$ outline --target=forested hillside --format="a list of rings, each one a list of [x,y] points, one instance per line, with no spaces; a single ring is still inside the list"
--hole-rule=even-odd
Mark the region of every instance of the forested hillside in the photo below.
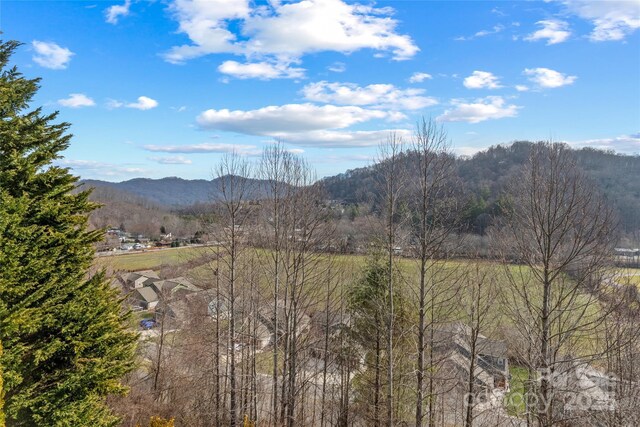
[[[143,234],[150,237],[156,237],[160,235],[160,228],[164,227],[166,231],[179,236],[191,236],[199,229],[200,225],[194,218],[186,215],[181,215],[168,208],[159,205],[146,198],[115,188],[104,186],[95,186],[89,199],[102,205],[90,214],[90,227],[95,228],[117,227],[136,234]]]
[[[185,207],[197,204],[214,202],[221,198],[219,180],[229,180],[229,177],[222,177],[211,180],[188,180],[176,177],[168,177],[160,179],[137,178],[117,183],[97,180],[86,180],[82,181],[87,187],[103,187],[116,189],[145,199],[159,206],[169,208]],[[259,179],[251,179],[252,197],[258,198],[263,197],[269,192],[266,182]]]
[[[512,180],[514,175],[526,162],[534,143],[521,141],[508,145],[500,145],[494,146],[471,157],[457,157],[456,162],[457,175],[472,198],[472,202],[467,211],[467,220],[473,231],[482,233],[488,222],[488,216],[499,214],[498,204],[507,184]],[[640,156],[629,156],[587,148],[578,150],[572,150],[577,159],[578,164],[601,190],[619,214],[621,231],[632,233],[640,228]],[[321,181],[332,198],[353,202],[367,202],[371,200],[379,163],[368,167],[351,170],[333,177],[326,178]],[[404,161],[410,161],[411,154]]]
[[[213,188],[212,182],[207,180],[187,180],[175,177],[169,177],[160,179],[137,178],[117,183],[95,180],[87,180],[83,181],[88,187],[107,187],[121,190],[146,199],[157,205],[166,206],[184,206],[210,200],[214,197]]]
[[[92,223],[99,227],[124,223],[128,225],[144,224],[140,232],[149,233],[163,223],[182,228],[190,227],[176,212],[194,212],[195,205],[208,204],[220,199],[218,180],[188,180],[172,177],[157,180],[140,178],[118,183],[90,180],[83,181],[86,186],[95,187],[94,199],[106,205],[92,216]],[[483,234],[494,218],[500,215],[500,201],[507,185],[526,162],[534,144],[530,142],[520,141],[509,145],[496,145],[471,157],[458,157],[454,159],[456,175],[465,191],[464,202],[467,207],[464,218],[468,231]],[[640,230],[640,175],[640,157],[624,155],[587,148],[571,151],[576,157],[578,164],[612,204],[619,217],[621,232],[630,235]],[[329,198],[350,203],[376,203],[376,179],[381,163],[366,167],[355,169],[320,181]],[[265,181],[252,179],[253,198],[263,198],[269,195]],[[409,170],[413,161],[410,150],[399,159]]]

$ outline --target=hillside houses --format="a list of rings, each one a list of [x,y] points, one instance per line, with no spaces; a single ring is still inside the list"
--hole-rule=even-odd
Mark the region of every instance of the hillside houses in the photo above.
[[[123,274],[119,277],[124,291],[129,294],[129,298],[134,308],[142,310],[154,311],[160,302],[183,297],[188,294],[198,292],[202,290],[183,277],[179,277],[170,279],[161,279],[155,271],[151,270],[144,270]]]
[[[124,283],[124,285],[135,289],[143,287],[146,285],[150,285],[154,280],[161,280],[158,274],[152,270],[145,270],[137,272],[127,273],[121,276],[121,279]]]
[[[474,374],[476,384],[486,391],[491,391],[496,389],[509,390],[509,367],[506,343],[502,341],[491,340],[479,334],[476,344],[476,360]],[[437,350],[441,357],[452,372],[464,376],[468,375],[471,364],[471,347],[470,343],[471,331],[470,327],[460,322],[440,326],[436,331]]]

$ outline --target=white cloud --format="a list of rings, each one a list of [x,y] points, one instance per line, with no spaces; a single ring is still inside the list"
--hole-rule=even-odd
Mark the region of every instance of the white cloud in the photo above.
[[[68,98],[60,99],[57,101],[59,105],[71,108],[77,108],[95,106],[94,100],[84,94],[80,93],[71,93]]]
[[[160,104],[155,100],[146,96],[139,96],[136,102],[131,102],[129,103],[113,99],[109,99],[107,103],[107,108],[111,109],[124,107],[128,108],[132,108],[142,110],[149,110],[155,108]],[[178,111],[184,111],[179,109]]]
[[[613,150],[618,153],[631,154],[640,154],[640,132],[629,135],[622,135],[617,137],[609,138],[595,139],[573,142],[569,142],[569,144],[577,148],[588,147],[605,150]]]
[[[564,21],[549,19],[551,20],[543,20],[535,23],[543,28],[541,28],[523,39],[529,41],[547,40],[547,45],[557,44],[566,41],[571,34],[568,28],[569,28],[568,23]]]
[[[107,108],[112,109],[123,107],[125,105],[123,102],[113,99],[109,99],[106,104]]]
[[[107,23],[113,24],[117,24],[120,17],[128,16],[130,12],[131,0],[126,0],[124,4],[111,6],[105,10],[105,18]]]
[[[59,166],[71,168],[75,171],[86,171],[95,175],[111,177],[116,176],[139,175],[148,173],[148,171],[142,168],[134,167],[130,167],[126,165],[119,165],[91,160],[80,160],[62,159],[56,162]]]
[[[328,67],[327,68],[329,71],[339,73],[346,71],[346,64],[338,61],[339,62],[335,62]]]
[[[556,88],[573,84],[577,78],[576,76],[569,76],[554,70],[540,67],[541,68],[527,69],[524,70],[523,74],[529,76],[529,80],[541,88]]]
[[[400,120],[405,118],[403,114],[376,110],[371,110],[353,106],[336,106],[330,105],[318,106],[311,104],[289,104],[280,106],[270,106],[254,110],[244,111],[240,110],[232,111],[227,109],[217,110],[211,109],[203,112],[197,118],[198,125],[206,129],[213,129],[255,135],[282,137],[289,134],[329,129],[340,129],[374,119]]]
[[[192,164],[192,161],[182,156],[176,156],[162,157],[152,156],[154,157],[149,157],[149,159],[156,162],[160,164],[171,165],[187,165]]]
[[[525,85],[516,85],[515,88],[518,92],[524,92],[529,91],[529,87]]]
[[[499,80],[496,76],[489,72],[483,71],[473,71],[472,75],[465,78],[463,83],[466,88],[473,89],[479,89],[483,88],[492,89],[496,89],[502,87],[499,83]]]
[[[383,120],[393,121],[406,119],[405,115],[397,112],[368,109],[355,106],[341,106],[329,105],[319,106],[311,104],[289,104],[280,106],[271,106],[249,111],[207,110],[198,116],[197,121],[202,128],[240,133],[245,135],[266,136],[279,139],[301,146],[348,147],[375,146],[392,131],[408,135],[410,131],[403,129],[360,131],[345,130],[350,126],[373,120]],[[200,144],[189,148],[196,150],[210,151],[220,148],[220,144]],[[184,148],[170,147],[177,152],[184,152]]]
[[[279,136],[286,142],[298,145],[319,147],[332,148],[366,147],[373,146],[377,146],[386,140],[392,132],[408,141],[412,131],[405,129],[383,129],[385,130],[361,131],[346,131],[320,130],[301,133],[290,133]]]
[[[176,153],[186,154],[203,153],[230,153],[235,152],[240,154],[253,155],[258,155],[262,151],[257,147],[253,145],[243,145],[223,143],[200,143],[202,144],[178,145],[145,145],[143,148],[148,151],[153,152]]]
[[[301,91],[307,100],[326,103],[333,103],[343,105],[363,106],[367,105],[379,108],[398,110],[416,110],[437,104],[437,100],[431,97],[423,96],[425,89],[400,89],[390,84],[374,84],[362,87],[352,83],[331,83],[323,81],[306,85]]]
[[[229,60],[222,63],[218,68],[219,72],[241,79],[256,78],[266,80],[284,78],[303,78],[305,70],[301,68],[290,67],[289,64],[283,63],[257,62],[243,64],[232,60]]]
[[[173,63],[180,63],[189,59],[213,53],[241,53],[240,45],[234,45],[237,36],[227,29],[228,21],[242,19],[248,17],[251,11],[248,0],[176,0],[169,6],[175,18],[179,23],[179,31],[186,34],[193,44],[173,47],[165,56],[166,61]]]
[[[504,30],[505,28],[503,25],[499,24],[495,26],[490,30],[482,30],[475,33],[474,36],[476,38],[498,33]]]
[[[482,98],[469,103],[462,100],[452,100],[453,109],[448,109],[436,119],[445,122],[459,122],[478,123],[486,120],[513,117],[517,116],[519,106],[513,105],[507,105],[504,99],[499,96],[491,96]]]
[[[427,79],[431,79],[433,78],[430,74],[422,72],[414,72],[409,79],[410,84],[411,83],[420,83]]]
[[[34,62],[43,67],[53,69],[63,69],[67,68],[69,62],[74,54],[67,48],[62,47],[53,42],[46,42],[34,40],[32,43],[35,53],[32,58]]]
[[[606,1],[598,0],[560,0],[567,8],[572,13],[583,19],[590,21],[594,27],[589,37],[591,41],[609,41],[622,40],[640,28],[640,0],[610,0]]]
[[[348,53],[363,49],[371,49],[381,52],[391,52],[393,59],[400,60],[412,58],[419,50],[410,37],[396,33],[397,21],[390,16],[392,9],[346,3],[341,0],[306,0],[295,2],[270,1],[268,5],[255,5],[247,0],[175,0],[170,7],[179,23],[179,30],[188,36],[192,44],[173,47],[165,56],[166,61],[177,63],[208,54],[229,53],[243,55],[249,59],[268,57],[277,62],[294,61],[309,53],[328,51]],[[238,35],[230,28],[239,28]]]
[[[126,104],[126,107],[131,108],[142,110],[147,110],[155,108],[159,105],[157,101],[151,98],[145,96],[141,96],[137,98],[137,102],[131,103]]]
[[[462,41],[466,41],[475,39],[502,32],[505,28],[505,25],[499,24],[494,26],[491,30],[482,30],[477,32],[471,36],[458,36],[453,40]]]
[[[459,147],[454,147],[453,150],[456,155],[461,156],[466,156],[471,157],[477,153],[483,150],[484,149],[480,147],[466,146],[463,146]]]
[[[380,51],[391,50],[394,59],[400,60],[411,58],[419,50],[410,37],[397,34],[395,30],[397,22],[389,16],[392,10],[388,8],[379,8],[346,3],[340,0],[308,0],[295,3],[285,3],[277,7],[273,15],[259,16],[245,22],[244,33],[252,37],[246,45],[250,52],[272,54],[296,57],[310,52],[333,51],[348,53],[358,50],[368,48]]]

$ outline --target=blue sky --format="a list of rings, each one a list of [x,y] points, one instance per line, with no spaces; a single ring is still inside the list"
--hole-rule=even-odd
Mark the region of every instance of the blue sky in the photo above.
[[[456,153],[469,155],[488,146],[518,140],[550,139],[631,154],[640,154],[640,1],[428,1],[346,2],[341,0],[269,1],[225,0],[105,1],[4,1],[0,5],[0,26],[4,37],[25,43],[13,59],[27,77],[42,77],[42,88],[31,105],[60,111],[60,119],[71,122],[74,138],[61,163],[83,177],[118,181],[140,176],[159,177],[209,178],[220,155],[233,150],[255,159],[263,147],[280,138],[292,151],[303,154],[322,177],[372,163],[379,144],[392,130],[409,142],[417,119],[431,116],[444,125]]]

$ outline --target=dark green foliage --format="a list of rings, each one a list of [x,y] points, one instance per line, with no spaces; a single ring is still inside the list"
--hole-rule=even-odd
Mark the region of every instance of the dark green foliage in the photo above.
[[[5,427],[4,404],[4,396],[3,375],[3,369],[1,363],[0,365],[0,427]],[[2,343],[0,341],[0,358],[2,355],[3,351],[2,347]]]
[[[386,267],[379,256],[373,256],[368,261],[361,278],[354,287],[350,289],[349,300],[349,308],[356,316],[360,321],[361,318],[366,325],[372,328],[382,328],[386,302],[385,297],[387,295],[386,286],[388,275],[388,271]]]
[[[470,198],[464,217],[464,221],[468,231],[483,234],[494,218],[502,216],[504,191],[527,161],[535,143],[518,140],[510,145],[499,145],[491,147],[471,157],[460,157],[456,159],[456,168],[457,174]],[[599,190],[603,192],[619,215],[621,231],[631,233],[640,230],[640,173],[640,156],[632,156],[588,148],[584,148],[577,150],[571,150],[576,159],[578,165]],[[378,202],[370,192],[374,188],[375,176],[380,172],[377,164],[372,166],[352,170],[321,181],[332,199],[345,200],[351,202],[373,202],[373,212],[380,210],[374,205]],[[411,170],[412,155],[410,150],[400,161],[405,169]]]
[[[361,413],[369,425],[377,425],[384,418],[383,413],[386,400],[384,389],[387,379],[388,354],[386,350],[386,337],[389,326],[389,293],[388,282],[389,268],[382,253],[374,253],[368,260],[359,280],[349,289],[348,306],[353,322],[349,332],[349,341],[351,354],[364,353],[364,363],[367,369],[357,373],[353,381],[353,397],[354,405]],[[412,327],[411,314],[402,290],[396,287],[393,294],[394,310],[393,321],[394,349],[393,364],[395,378],[408,378],[414,368],[415,360],[413,343],[406,331]],[[407,412],[404,403],[412,401],[407,398],[399,397],[394,404],[394,411],[399,418],[406,417]],[[405,396],[409,389],[400,381],[394,385],[394,396]],[[394,276],[399,273],[393,270]]]
[[[94,254],[94,244],[102,239],[102,231],[87,231],[87,215],[97,206],[88,200],[89,192],[72,192],[78,180],[65,169],[51,165],[70,142],[67,123],[53,124],[57,114],[43,114],[40,108],[27,112],[28,105],[38,88],[39,79],[25,79],[15,68],[8,68],[9,57],[19,44],[13,42],[0,43],[0,226],[0,337],[4,350],[0,363],[3,369],[7,426],[113,426],[119,421],[110,412],[104,401],[107,395],[124,391],[118,380],[131,369],[136,335],[126,329],[129,318],[122,310],[116,291],[110,288],[103,273],[89,274]]]

